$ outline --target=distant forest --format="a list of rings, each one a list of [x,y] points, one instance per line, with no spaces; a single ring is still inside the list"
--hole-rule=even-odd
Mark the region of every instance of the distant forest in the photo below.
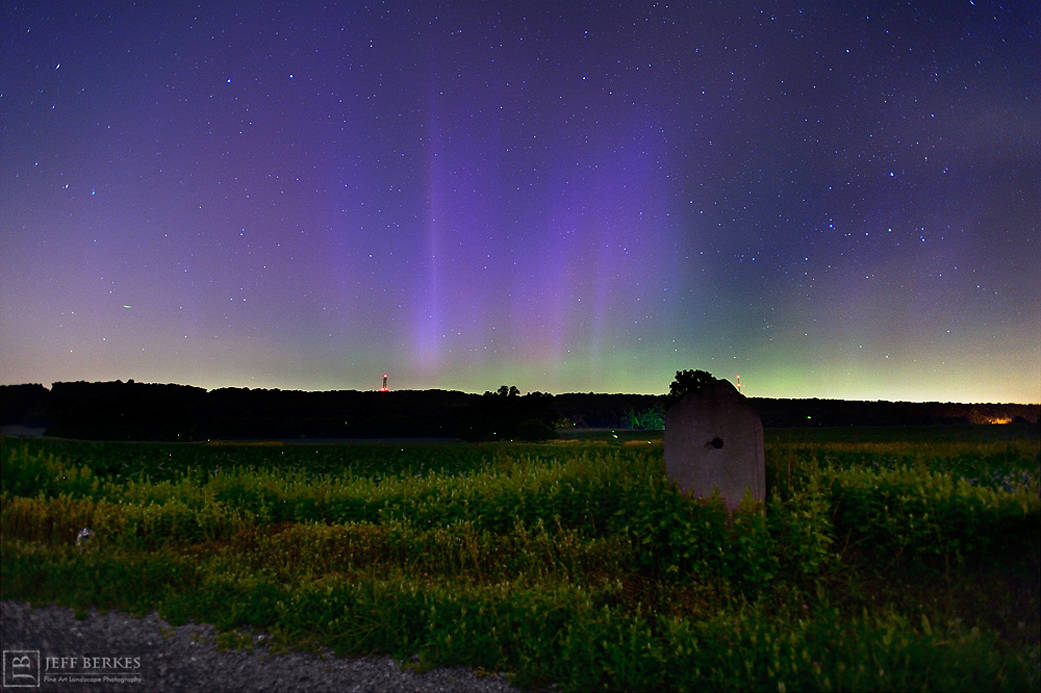
[[[0,425],[43,429],[46,435],[72,438],[116,440],[165,440],[430,437],[475,440],[508,439],[535,440],[555,437],[557,430],[575,428],[662,429],[667,396],[581,393],[554,395],[536,392],[523,395],[507,385],[482,395],[442,390],[304,392],[273,389],[226,388],[213,390],[181,385],[130,382],[57,382],[50,389],[38,384],[0,386]],[[817,399],[748,398],[767,428],[806,426],[867,426],[971,424],[1039,422],[1041,405],[876,402]]]

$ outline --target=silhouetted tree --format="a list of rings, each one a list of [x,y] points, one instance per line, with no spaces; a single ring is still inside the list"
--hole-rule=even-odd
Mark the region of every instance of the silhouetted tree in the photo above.
[[[698,392],[710,384],[717,381],[709,372],[701,370],[688,370],[677,371],[675,378],[670,385],[670,392],[668,398],[669,405],[673,404],[685,395]]]
[[[519,389],[515,386],[509,386],[505,385],[500,386],[495,393],[485,391],[485,395],[489,395],[493,394],[503,398],[516,397],[520,395]]]
[[[462,437],[474,440],[502,439],[541,440],[553,437],[556,433],[553,423],[556,418],[552,403],[553,395],[535,392],[522,396],[516,386],[502,385],[496,392],[487,391],[464,411],[465,423],[461,432]]]

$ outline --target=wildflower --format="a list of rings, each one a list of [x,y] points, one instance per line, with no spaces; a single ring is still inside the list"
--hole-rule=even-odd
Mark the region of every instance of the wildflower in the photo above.
[[[82,549],[90,545],[90,544],[94,535],[94,531],[86,527],[81,529],[76,538],[76,544],[77,548]]]

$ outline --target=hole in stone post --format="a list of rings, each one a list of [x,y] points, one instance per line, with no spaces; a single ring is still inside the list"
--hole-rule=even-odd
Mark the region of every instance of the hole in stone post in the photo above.
[[[711,447],[717,449],[721,449],[724,444],[722,439],[718,437],[715,437],[706,444],[706,447]]]

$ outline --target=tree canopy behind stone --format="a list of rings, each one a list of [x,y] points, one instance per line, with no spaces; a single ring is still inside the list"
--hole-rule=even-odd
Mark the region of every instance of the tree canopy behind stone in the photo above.
[[[702,370],[689,370],[677,370],[675,378],[671,384],[668,399],[670,405],[676,402],[686,394],[695,393],[700,391],[707,386],[717,380],[709,372]]]

